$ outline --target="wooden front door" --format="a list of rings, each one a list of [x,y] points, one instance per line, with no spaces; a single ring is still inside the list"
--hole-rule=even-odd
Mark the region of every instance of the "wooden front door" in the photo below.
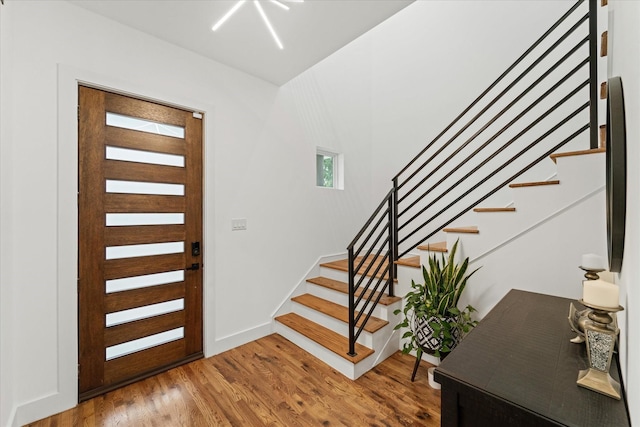
[[[78,278],[79,328],[79,397],[82,401],[167,369],[202,357],[202,120],[199,114],[86,87],[79,86],[79,255]]]

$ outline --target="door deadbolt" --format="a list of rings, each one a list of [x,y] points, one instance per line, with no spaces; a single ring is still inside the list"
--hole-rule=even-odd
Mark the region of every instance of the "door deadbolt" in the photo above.
[[[200,246],[200,242],[192,242],[191,244],[191,248],[192,256],[199,256],[201,252]]]

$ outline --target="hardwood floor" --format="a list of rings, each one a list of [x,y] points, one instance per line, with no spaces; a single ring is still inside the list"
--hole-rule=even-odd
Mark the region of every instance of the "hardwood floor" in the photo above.
[[[38,427],[53,426],[300,426],[440,426],[440,392],[430,388],[427,379],[427,363],[423,361],[413,384],[409,381],[415,357],[397,353],[357,380],[351,381],[279,335],[275,334],[210,358],[199,360],[85,402],[70,410],[31,424]]]

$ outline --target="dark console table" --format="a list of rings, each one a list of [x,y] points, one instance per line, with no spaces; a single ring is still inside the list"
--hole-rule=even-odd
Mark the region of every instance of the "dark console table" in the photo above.
[[[574,344],[569,341],[575,335],[570,329],[567,319],[571,300],[557,297],[516,290],[511,290],[441,364],[435,371],[435,378],[442,386],[442,426],[579,426],[618,427],[630,425],[626,400],[619,401],[580,387],[576,383],[578,371],[587,367],[587,358],[584,344]],[[619,364],[615,356],[610,371],[613,378],[620,382]]]

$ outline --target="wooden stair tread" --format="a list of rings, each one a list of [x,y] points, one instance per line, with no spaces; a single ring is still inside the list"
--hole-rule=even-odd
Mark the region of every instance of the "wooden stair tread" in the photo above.
[[[418,246],[418,249],[427,251],[436,252],[441,252],[445,253],[448,252],[447,243],[446,241],[442,242],[430,243],[423,245]]]
[[[307,279],[307,282],[333,290],[341,293],[348,294],[348,284],[337,280],[331,279],[324,277],[317,277],[313,278]],[[387,306],[401,300],[402,298],[394,296],[392,297],[384,293],[379,302],[381,304]],[[362,289],[356,290],[356,296],[360,296]],[[371,292],[372,291],[367,291],[365,298],[368,298]],[[379,292],[375,292],[374,298],[377,298]]]
[[[420,261],[420,257],[418,256],[410,256],[412,257],[408,257],[402,258],[397,261],[394,262],[398,265],[399,265],[416,268],[420,268],[421,266]]]
[[[366,259],[357,274],[361,274],[365,272],[369,265],[373,264],[367,275],[370,278],[375,270],[385,257],[377,257],[373,255],[369,255]],[[341,271],[347,272],[349,271],[348,264],[348,259],[339,260],[320,264],[320,267],[330,268]],[[355,265],[359,264],[363,259],[364,257],[360,256],[355,258]],[[379,269],[382,271],[386,268],[386,263]],[[374,277],[379,278],[383,276],[379,273]],[[388,277],[385,273],[384,278]]]
[[[551,181],[529,182],[519,183],[515,183],[509,184],[509,187],[512,188],[531,187],[538,186],[552,185],[556,185],[560,184],[560,180],[553,180]]]
[[[327,315],[343,322],[348,323],[348,308],[339,304],[334,303],[310,294],[305,294],[292,298],[292,301]],[[371,316],[363,329],[368,332],[373,333],[379,330],[388,324],[390,322]],[[355,326],[360,327],[364,319],[364,315]]]
[[[476,212],[482,213],[501,212],[515,212],[517,208],[513,207],[504,207],[502,208],[474,208],[473,211]]]
[[[347,360],[355,364],[361,361],[374,353],[374,351],[360,344],[356,343],[355,350],[357,354],[352,357],[347,354],[349,346],[348,342],[348,338],[343,336],[294,313],[277,316],[275,320],[305,336]]]
[[[451,233],[461,233],[474,234],[478,234],[479,232],[477,226],[469,226],[467,227],[457,227],[447,228],[443,229],[444,232]]]
[[[603,153],[607,152],[605,148],[598,148],[596,149],[592,149],[575,151],[558,153],[551,154],[550,157],[554,162],[557,162],[557,158],[575,156]]]

